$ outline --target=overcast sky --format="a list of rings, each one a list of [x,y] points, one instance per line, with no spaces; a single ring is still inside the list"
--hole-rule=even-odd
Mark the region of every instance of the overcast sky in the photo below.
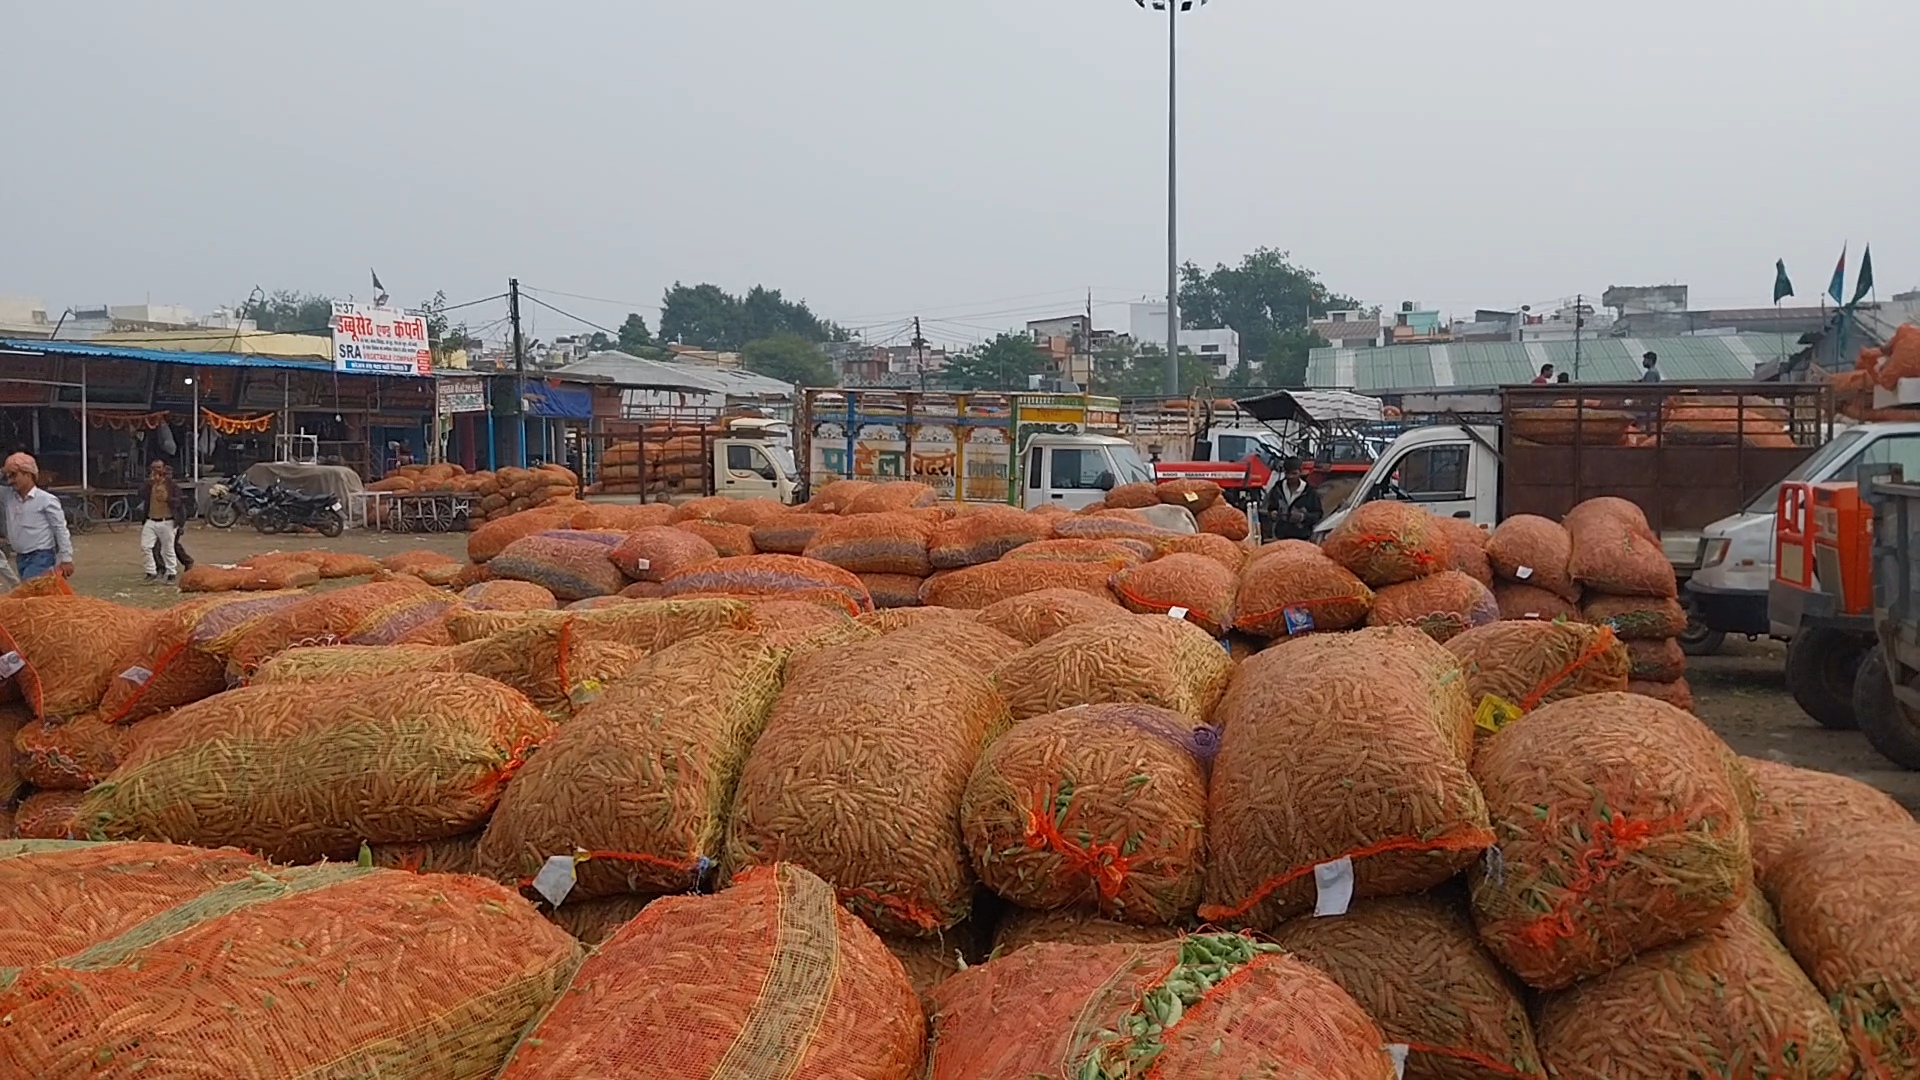
[[[12,129],[0,175],[0,295],[41,297],[51,308],[152,299],[207,310],[260,286],[366,296],[370,265],[401,303],[444,289],[455,302],[494,295],[513,274],[560,308],[610,326],[635,305],[654,323],[662,290],[676,280],[740,290],[764,282],[882,340],[918,311],[942,340],[977,338],[1035,316],[1076,311],[1091,286],[1100,325],[1125,327],[1124,300],[1164,292],[1166,22],[1124,0],[487,0],[289,5],[189,0],[0,0],[0,88]],[[1920,147],[1909,67],[1920,27],[1914,0],[1617,0],[1613,3],[1216,0],[1181,20],[1182,258],[1209,265],[1265,245],[1287,249],[1335,288],[1377,305],[1412,299],[1462,315],[1476,305],[1542,304],[1615,284],[1689,283],[1696,307],[1768,303],[1774,259],[1784,257],[1805,303],[1822,291],[1843,242],[1872,243],[1881,295],[1920,283]],[[561,319],[538,311],[541,336],[567,331]],[[480,324],[500,315],[497,303],[469,311]]]

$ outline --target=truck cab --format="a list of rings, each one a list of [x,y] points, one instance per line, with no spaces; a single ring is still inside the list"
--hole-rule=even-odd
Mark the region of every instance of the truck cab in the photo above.
[[[1455,424],[1415,428],[1399,436],[1379,456],[1339,509],[1327,515],[1316,531],[1316,539],[1322,539],[1358,505],[1381,499],[1395,499],[1413,503],[1437,515],[1458,518],[1489,527],[1497,523],[1500,461],[1496,446],[1498,430],[1489,426]]]
[[[782,421],[766,418],[745,417],[728,420],[722,434],[713,439],[710,452],[712,494],[737,499],[771,499],[792,505],[798,485],[798,472],[790,446],[790,428]]]
[[[1022,464],[1021,506],[1030,510],[1049,504],[1077,510],[1103,500],[1107,491],[1122,484],[1154,481],[1153,469],[1132,443],[1120,437],[1095,435],[1033,435],[1025,447]]]

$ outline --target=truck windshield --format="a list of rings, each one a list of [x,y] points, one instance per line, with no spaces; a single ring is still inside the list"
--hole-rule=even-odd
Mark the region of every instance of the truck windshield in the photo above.
[[[1112,459],[1118,484],[1146,482],[1151,483],[1154,478],[1152,467],[1135,446],[1124,444],[1118,444],[1108,447]]]
[[[1835,465],[1855,455],[1866,433],[1857,429],[1841,432],[1831,441],[1804,460],[1784,477],[1784,481],[1802,481],[1830,473]],[[1771,514],[1777,509],[1779,485],[1775,484],[1760,492],[1741,512],[1749,514]]]

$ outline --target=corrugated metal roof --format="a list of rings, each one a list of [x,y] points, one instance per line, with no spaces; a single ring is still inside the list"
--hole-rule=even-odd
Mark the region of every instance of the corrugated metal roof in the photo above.
[[[645,359],[618,352],[599,352],[554,370],[551,375],[562,378],[577,375],[600,376],[623,388],[710,393],[749,397],[794,397],[794,387],[790,384],[746,371],[693,364],[669,363]]]
[[[230,353],[215,353],[143,348],[121,345],[58,341],[0,339],[0,355],[8,354],[139,361],[203,367],[232,367],[286,369],[325,372],[334,371],[331,362]],[[411,376],[375,376],[380,377],[415,377]]]
[[[1574,342],[1466,342],[1351,349],[1321,348],[1310,353],[1306,382],[1309,387],[1350,389],[1365,393],[1387,393],[1452,388],[1477,388],[1530,382],[1543,363],[1553,363],[1557,371],[1571,373],[1578,382],[1630,382],[1642,376],[1640,356],[1650,350],[1659,354],[1661,375],[1668,381],[1743,380],[1752,378],[1756,366],[1797,350],[1796,338],[1783,334],[1743,334],[1739,335],[1653,338],[1595,338],[1580,343],[1580,362],[1575,372]]]

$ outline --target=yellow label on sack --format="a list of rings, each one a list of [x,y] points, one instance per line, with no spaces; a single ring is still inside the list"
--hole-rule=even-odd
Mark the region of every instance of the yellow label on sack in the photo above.
[[[1515,720],[1519,719],[1523,714],[1522,710],[1515,704],[1496,695],[1489,694],[1483,696],[1475,710],[1474,721],[1477,727],[1486,731],[1496,733]]]
[[[1199,501],[1196,493],[1190,492],[1186,492],[1184,495],[1186,501],[1190,503]]]

